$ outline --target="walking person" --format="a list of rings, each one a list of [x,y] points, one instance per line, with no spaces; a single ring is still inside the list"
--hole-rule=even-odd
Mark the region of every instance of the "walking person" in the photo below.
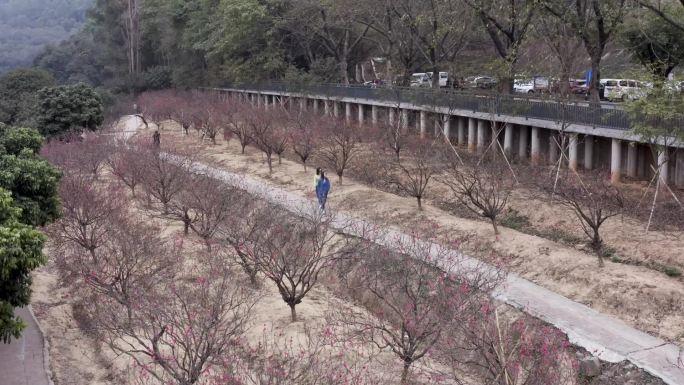
[[[153,134],[153,145],[155,149],[159,149],[160,147],[160,134],[158,130],[156,130]]]
[[[313,186],[315,191],[317,189],[318,183],[320,179],[320,175],[322,171],[323,170],[319,167],[317,167],[315,173]]]
[[[321,211],[325,212],[325,206],[327,199],[328,194],[330,190],[331,186],[329,179],[325,175],[322,170],[320,173],[320,178],[318,181],[316,188],[316,194],[319,202],[319,206]]]

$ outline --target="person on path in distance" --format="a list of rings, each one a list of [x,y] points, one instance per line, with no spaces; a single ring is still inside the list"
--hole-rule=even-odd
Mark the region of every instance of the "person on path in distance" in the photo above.
[[[320,210],[325,212],[325,206],[328,194],[330,190],[331,186],[329,179],[325,175],[322,170],[320,173],[320,178],[316,187],[316,193],[318,198]]]
[[[319,179],[320,181],[320,175],[322,170],[319,166],[316,170],[314,178],[314,182],[313,186],[315,191],[318,185]]]
[[[158,130],[156,130],[153,134],[153,144],[156,149],[159,149],[160,145],[160,134]]]

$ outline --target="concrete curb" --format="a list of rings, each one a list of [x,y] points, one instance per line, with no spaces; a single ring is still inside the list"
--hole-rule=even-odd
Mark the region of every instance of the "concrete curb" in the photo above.
[[[50,362],[49,347],[49,342],[46,336],[46,334],[41,324],[35,315],[31,304],[27,305],[28,311],[36,325],[41,336],[43,341],[43,367],[47,377],[49,385],[54,385],[51,368]]]

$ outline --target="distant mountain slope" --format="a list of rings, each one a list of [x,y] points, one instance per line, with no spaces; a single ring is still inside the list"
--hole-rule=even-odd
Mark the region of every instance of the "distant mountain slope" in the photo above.
[[[86,10],[92,5],[94,0],[0,0],[0,74],[13,68],[30,66],[35,55],[39,53],[46,44],[56,43],[67,38],[80,30],[84,23]]]

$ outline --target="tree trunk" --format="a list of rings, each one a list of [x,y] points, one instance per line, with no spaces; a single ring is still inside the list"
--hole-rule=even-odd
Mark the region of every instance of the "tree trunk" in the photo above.
[[[514,79],[511,77],[507,75],[505,78],[501,79],[500,88],[501,92],[508,95],[513,93],[514,85]]]
[[[186,215],[186,217],[183,222],[184,222],[184,235],[186,235],[186,237],[189,233],[189,228],[190,224],[189,221]]]
[[[272,173],[273,169],[272,166],[272,155],[270,154],[266,154],[267,161],[269,170],[269,173]]]
[[[494,231],[495,235],[499,235],[498,225],[496,219],[490,218]]]
[[[245,153],[246,143],[241,143],[241,155],[244,155]]]
[[[411,363],[412,362],[404,361],[401,377],[400,384],[404,385],[408,384],[408,377],[410,369]]]
[[[591,244],[592,249],[594,250],[597,255],[599,264],[599,268],[604,266],[603,253],[603,243],[599,233],[599,229],[597,227],[593,227],[592,229],[594,233]]]
[[[418,205],[418,209],[422,211],[422,196],[418,195],[420,196],[416,196],[417,201]]]
[[[594,102],[600,102],[599,83],[600,85],[600,65],[602,52],[590,52],[592,77],[588,89],[590,100]]]
[[[291,310],[291,322],[296,322],[297,320],[297,315],[295,307],[297,305],[289,305]]]
[[[439,68],[437,65],[433,65],[432,68],[433,75],[432,82],[432,88],[439,89],[440,87],[440,82],[439,84],[440,79],[439,78]]]
[[[344,85],[348,85],[350,84],[349,80],[348,71],[348,63],[346,58],[344,58],[340,60],[339,67],[341,77]]]

